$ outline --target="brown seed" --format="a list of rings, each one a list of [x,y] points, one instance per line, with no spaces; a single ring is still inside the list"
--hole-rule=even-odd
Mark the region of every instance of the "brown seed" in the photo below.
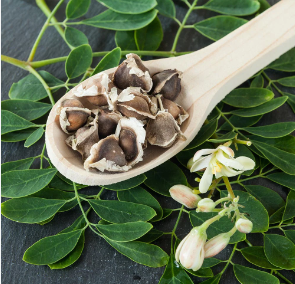
[[[120,133],[119,140],[119,144],[120,146],[123,150],[125,154],[126,158],[126,160],[133,160],[138,154],[138,150],[137,146],[136,135],[132,130],[128,129],[122,129]]]
[[[75,107],[84,108],[83,104],[78,100],[76,99],[67,99],[63,101],[62,100],[61,107]]]
[[[67,115],[68,122],[71,124],[66,127],[66,128],[68,132],[72,132],[75,131],[81,127],[86,124],[87,120],[89,115],[86,113],[82,111],[78,110],[68,110],[70,111],[66,111]]]
[[[92,104],[96,106],[104,106],[108,104],[108,103],[107,99],[105,95],[100,95],[96,96],[86,96],[85,98]]]
[[[176,99],[180,93],[181,89],[181,82],[180,75],[181,77],[181,72],[175,69],[173,70],[165,70],[161,72],[157,73],[152,76],[153,84],[153,88],[152,93],[153,95],[161,93],[165,98],[170,100],[172,101],[176,100]]]
[[[100,110],[98,117],[98,126],[99,124],[98,130],[99,136],[102,138],[104,138],[112,134],[114,134],[118,123],[121,117],[121,115],[117,113],[104,110]]]
[[[166,99],[163,97],[161,98],[164,109],[167,109],[169,113],[173,116],[174,120],[175,118],[176,120],[179,115],[181,111],[180,110],[179,106],[177,104],[170,100]]]
[[[149,71],[143,64],[139,56],[135,54],[127,54],[127,59],[122,62],[118,67],[115,72],[113,76],[113,83],[120,89],[125,89],[128,87],[139,87],[143,90],[147,92],[151,90],[152,86],[152,81],[150,76]]]

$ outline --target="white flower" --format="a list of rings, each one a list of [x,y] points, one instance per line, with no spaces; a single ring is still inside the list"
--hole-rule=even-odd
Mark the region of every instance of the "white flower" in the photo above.
[[[241,218],[236,221],[235,226],[239,232],[244,233],[250,233],[252,231],[253,227],[253,223],[251,221],[246,219]]]
[[[201,268],[204,260],[204,247],[207,237],[206,230],[200,226],[201,227],[196,227],[192,229],[190,233],[181,241],[177,248],[175,255],[176,261],[181,263],[186,269],[192,269],[194,272]]]
[[[186,186],[182,185],[175,185],[171,187],[169,191],[172,198],[175,200],[188,208],[192,209],[197,207],[198,203],[201,199],[202,198],[198,195],[193,193],[192,189]]]
[[[232,177],[238,175],[247,170],[253,169],[256,163],[251,159],[247,157],[241,156],[234,159],[234,151],[230,148],[224,145],[220,145],[215,149],[206,149],[200,150],[196,152],[193,158],[193,164],[190,170],[192,172],[199,171],[203,169],[206,169],[202,177],[199,185],[199,189],[201,193],[207,192],[212,182],[213,176],[214,174],[217,179],[223,176]]]

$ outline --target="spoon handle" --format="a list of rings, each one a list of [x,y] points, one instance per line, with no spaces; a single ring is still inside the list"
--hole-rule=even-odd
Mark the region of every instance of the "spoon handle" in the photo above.
[[[228,93],[290,49],[295,46],[295,0],[283,0],[278,3],[250,21],[220,40],[205,48],[191,54],[173,58],[173,62],[169,61],[170,66],[174,66],[178,69],[184,72],[183,79],[184,95],[181,100],[184,107],[189,108],[198,99],[203,96],[209,96],[213,99],[212,104],[216,104],[225,97]]]

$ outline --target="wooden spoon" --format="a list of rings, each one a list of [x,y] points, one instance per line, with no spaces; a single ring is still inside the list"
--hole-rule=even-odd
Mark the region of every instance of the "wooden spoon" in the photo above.
[[[183,72],[182,85],[182,92],[177,101],[181,105],[190,113],[189,119],[181,128],[187,138],[186,142],[180,140],[171,147],[166,149],[149,145],[145,152],[143,161],[127,172],[119,173],[104,173],[96,171],[88,172],[84,169],[80,154],[74,151],[65,144],[66,134],[62,131],[56,118],[57,107],[60,101],[54,106],[49,115],[46,130],[46,143],[48,155],[54,165],[62,175],[75,182],[87,185],[105,185],[119,182],[129,179],[145,172],[163,163],[175,155],[188,145],[196,135],[210,112],[227,94],[246,80],[290,49],[295,46],[295,0],[283,0],[278,3],[244,25],[220,40],[203,49],[187,55],[176,57],[148,61],[144,62],[152,74],[162,70],[175,68]],[[71,89],[62,99],[69,98],[73,95]],[[106,71],[108,73],[114,72],[114,68]]]

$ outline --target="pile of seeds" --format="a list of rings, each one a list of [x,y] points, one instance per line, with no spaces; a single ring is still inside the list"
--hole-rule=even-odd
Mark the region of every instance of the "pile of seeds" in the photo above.
[[[180,93],[181,89],[181,72],[174,70],[165,70],[152,76],[139,57],[135,54],[128,54],[126,60],[121,63],[113,74],[99,73],[73,89],[73,98],[62,101],[58,109],[58,113],[61,129],[70,136],[66,139],[66,144],[81,154],[85,170],[96,169],[100,171],[116,172],[127,171],[143,159],[144,151],[148,144],[166,148],[171,146],[178,138],[185,139],[180,129],[180,125],[189,117],[188,113],[179,105],[174,102]],[[86,108],[78,98],[84,98],[93,105],[93,109]]]

